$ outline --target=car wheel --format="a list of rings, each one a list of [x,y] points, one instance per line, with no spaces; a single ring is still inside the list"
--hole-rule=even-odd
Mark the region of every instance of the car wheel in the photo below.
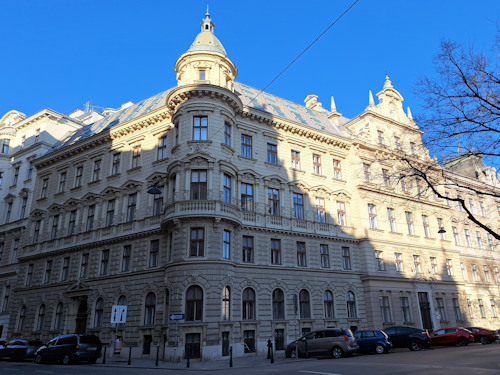
[[[70,364],[71,360],[70,356],[69,354],[65,354],[62,359],[62,363],[65,365],[66,365]]]
[[[333,347],[331,351],[331,356],[336,359],[341,358],[343,356],[343,352],[341,348],[339,347]]]
[[[485,336],[481,336],[479,340],[480,343],[484,345],[488,344],[489,342],[488,338]]]
[[[469,342],[468,341],[466,338],[462,337],[460,337],[458,341],[458,345],[461,346],[467,346]]]
[[[291,349],[289,354],[289,358],[295,359],[297,358],[297,354],[296,349]]]
[[[382,354],[385,353],[385,347],[383,345],[379,344],[377,344],[375,348],[375,352],[378,354]]]
[[[423,345],[421,341],[419,340],[412,340],[410,344],[410,350],[415,351],[420,351],[422,349]]]
[[[44,363],[43,362],[43,358],[41,354],[37,354],[35,358],[35,362],[38,364]]]

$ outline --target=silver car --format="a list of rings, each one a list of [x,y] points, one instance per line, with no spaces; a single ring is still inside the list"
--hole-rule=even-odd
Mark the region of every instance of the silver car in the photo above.
[[[353,334],[349,329],[323,329],[308,333],[297,340],[294,341],[289,344],[286,349],[285,354],[287,358],[305,357],[312,356],[330,356],[334,358],[339,358],[346,355],[351,355],[359,350],[359,347]]]

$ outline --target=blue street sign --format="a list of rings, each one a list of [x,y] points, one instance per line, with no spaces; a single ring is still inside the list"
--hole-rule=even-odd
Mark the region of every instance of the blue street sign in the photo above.
[[[169,316],[169,320],[183,320],[184,318],[184,314],[179,313],[177,314],[170,314]]]

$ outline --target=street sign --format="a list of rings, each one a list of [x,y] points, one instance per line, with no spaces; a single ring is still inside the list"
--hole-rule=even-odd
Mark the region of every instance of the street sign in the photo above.
[[[184,314],[179,313],[177,314],[170,314],[169,316],[169,320],[183,320],[184,318]]]
[[[126,322],[127,309],[127,305],[113,305],[112,308],[111,319],[111,323],[117,323],[117,324]]]

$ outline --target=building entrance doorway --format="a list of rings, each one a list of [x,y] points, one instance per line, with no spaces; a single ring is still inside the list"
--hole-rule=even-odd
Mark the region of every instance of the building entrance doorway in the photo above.
[[[430,304],[428,298],[428,293],[426,292],[418,292],[418,296],[421,316],[423,329],[426,329],[430,331],[433,331],[433,327],[432,323],[431,314]]]
[[[85,299],[81,301],[79,306],[76,318],[76,327],[75,332],[78,333],[85,333],[86,331],[87,317],[88,319],[87,308],[87,300]]]

